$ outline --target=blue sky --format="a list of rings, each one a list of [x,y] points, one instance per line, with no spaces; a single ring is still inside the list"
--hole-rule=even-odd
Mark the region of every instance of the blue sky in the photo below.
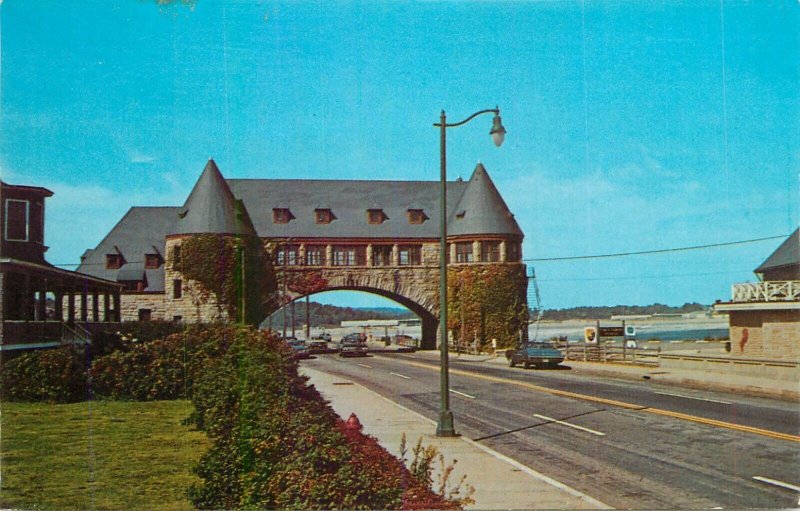
[[[523,250],[526,259],[683,247],[788,234],[798,226],[800,197],[800,3],[794,0],[746,2],[531,1],[507,2],[256,2],[199,0],[191,7],[133,0],[64,2],[5,0],[0,5],[0,171],[5,182],[45,186],[55,191],[47,210],[48,261],[75,264],[84,250],[95,246],[130,206],[182,204],[210,155],[228,178],[438,179],[438,133],[432,126],[443,107],[453,121],[499,104],[508,133],[504,147],[495,149],[488,136],[490,116],[448,132],[448,175],[468,177],[477,162],[482,160],[526,234]],[[730,284],[755,278],[751,273],[782,241],[776,240],[724,248],[635,257],[535,263],[545,308],[591,305],[704,302],[730,298]],[[340,294],[339,302],[360,306],[373,300]]]

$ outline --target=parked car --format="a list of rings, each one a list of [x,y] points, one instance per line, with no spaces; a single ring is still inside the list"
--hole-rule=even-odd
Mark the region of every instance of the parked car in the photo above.
[[[393,339],[394,344],[402,346],[416,346],[416,340],[412,337],[408,335],[402,334],[395,334]]]
[[[359,333],[352,333],[346,335],[341,338],[340,343],[343,345],[349,343],[366,343],[366,335]]]
[[[536,368],[545,367],[554,367],[564,361],[564,355],[549,342],[538,341],[528,343],[515,350],[507,350],[505,353],[510,367],[514,367],[518,364],[528,368],[532,366]]]
[[[312,340],[308,347],[309,352],[312,354],[324,353],[328,351],[328,345],[326,341],[322,340]]]
[[[340,357],[366,357],[368,354],[368,350],[367,346],[365,342],[347,342],[342,344],[339,354]]]
[[[299,359],[306,359],[310,358],[309,350],[306,345],[304,341],[295,340],[292,342],[287,342],[288,346],[294,351],[294,358]]]

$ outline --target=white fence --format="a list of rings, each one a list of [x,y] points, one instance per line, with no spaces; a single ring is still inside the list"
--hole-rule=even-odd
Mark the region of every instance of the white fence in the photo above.
[[[732,288],[732,302],[768,302],[791,301],[800,301],[800,281],[765,281],[767,282],[747,283],[734,284]]]

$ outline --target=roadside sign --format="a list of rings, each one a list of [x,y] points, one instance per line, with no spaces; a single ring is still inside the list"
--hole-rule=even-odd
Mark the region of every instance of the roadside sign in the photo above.
[[[625,329],[622,327],[602,327],[602,325],[599,329],[599,333],[600,337],[623,337],[625,334]]]
[[[634,325],[626,325],[625,328],[625,336],[628,337],[635,337],[636,335],[636,329]]]
[[[584,327],[584,339],[586,343],[593,344],[597,344],[597,331],[596,327]]]

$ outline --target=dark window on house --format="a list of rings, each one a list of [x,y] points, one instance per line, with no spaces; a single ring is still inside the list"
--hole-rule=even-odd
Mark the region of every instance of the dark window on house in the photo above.
[[[285,224],[294,219],[296,219],[288,208],[273,208],[273,223],[280,224]]]
[[[324,266],[325,262],[326,246],[324,245],[306,245],[306,264],[313,266]]]
[[[299,245],[281,245],[277,247],[276,264],[281,266],[285,264],[291,266],[298,265],[300,264],[299,255]]]
[[[332,265],[337,266],[364,266],[366,261],[366,247],[362,245],[344,245],[342,246],[333,246],[333,258]]]
[[[181,262],[181,245],[177,245],[172,248],[171,254],[172,252],[172,262],[173,266],[179,266]]]
[[[372,250],[372,266],[390,266],[392,263],[392,245],[373,245]]]
[[[156,269],[160,267],[163,262],[160,254],[145,254],[145,269]]]
[[[382,209],[367,209],[368,223],[371,224],[381,224],[389,218],[385,214]]]
[[[106,269],[119,269],[123,264],[123,258],[121,254],[115,253],[117,254],[106,254]]]
[[[500,241],[482,241],[480,247],[480,262],[500,262]]]
[[[401,245],[398,247],[399,253],[399,265],[421,265],[421,245]]]
[[[183,319],[182,316],[183,315],[177,315],[173,316],[173,322],[177,323],[181,323]]]
[[[180,279],[174,279],[173,282],[172,291],[173,299],[181,299],[183,290],[182,285],[182,280]]]
[[[512,262],[518,262],[521,256],[519,242],[506,241],[507,251],[507,261]]]
[[[5,234],[5,239],[9,241],[28,241],[29,235],[30,206],[29,201],[23,200],[7,199],[5,203],[5,224],[4,228]]]
[[[468,263],[473,262],[473,247],[472,242],[456,242],[456,263]]]
[[[150,321],[151,319],[151,309],[139,309],[138,312],[138,317],[139,321]]]
[[[317,208],[319,209],[315,209],[315,222],[318,224],[327,224],[331,222],[337,218],[335,216],[330,209],[321,209]]]
[[[410,224],[421,224],[425,221],[429,219],[422,209],[408,209],[408,218]]]

